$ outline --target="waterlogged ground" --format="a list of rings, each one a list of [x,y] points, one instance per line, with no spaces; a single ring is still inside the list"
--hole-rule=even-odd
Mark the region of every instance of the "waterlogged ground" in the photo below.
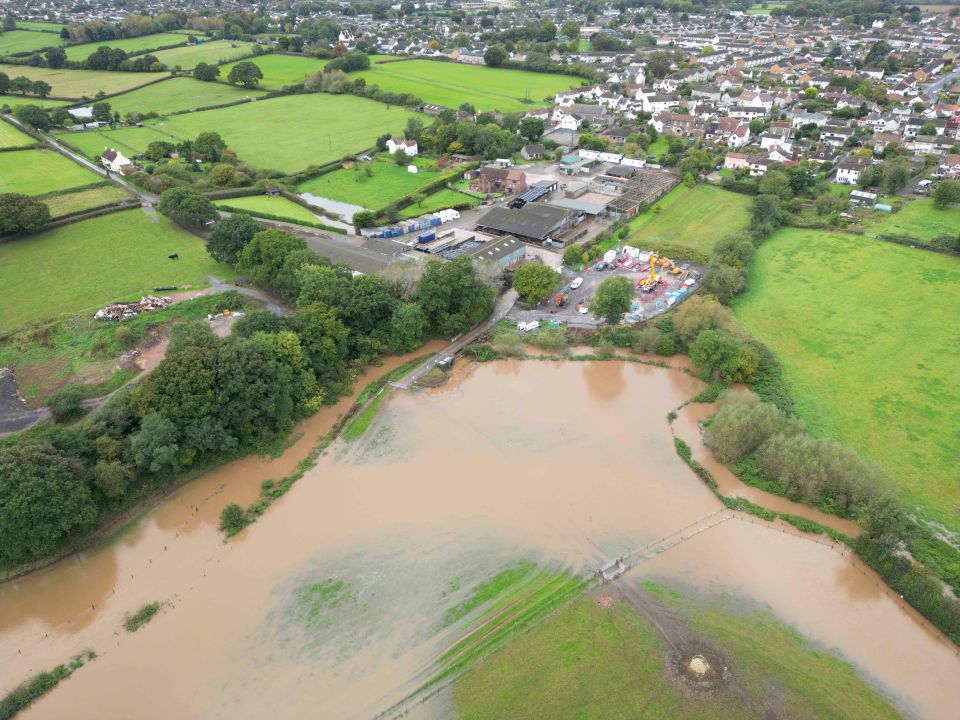
[[[960,657],[867,572],[832,546],[732,516],[675,456],[666,414],[703,387],[683,372],[636,364],[528,361],[476,365],[452,386],[431,393],[392,393],[362,438],[335,444],[311,471],[253,526],[223,545],[211,526],[221,505],[233,499],[233,487],[257,488],[263,468],[237,465],[211,500],[178,495],[112,547],[0,589],[0,644],[3,688],[88,646],[100,656],[27,711],[27,718],[370,718],[386,710],[463,660],[522,629],[515,608],[548,609],[576,587],[573,573],[585,574],[603,560],[632,552],[691,526],[705,530],[639,564],[624,577],[631,584],[652,578],[694,597],[722,597],[771,612],[820,648],[843,657],[909,716],[952,719],[960,699]],[[118,628],[123,614],[153,600],[167,602],[159,615],[131,636]],[[453,717],[455,708],[449,692],[413,708],[416,717]],[[112,571],[86,577],[99,562]]]

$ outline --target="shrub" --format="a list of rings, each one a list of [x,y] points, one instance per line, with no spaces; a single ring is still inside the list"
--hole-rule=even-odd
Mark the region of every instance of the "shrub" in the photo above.
[[[220,529],[229,537],[235,535],[248,525],[250,521],[246,516],[242,508],[237,503],[231,503],[224,507],[220,515]]]
[[[53,417],[58,421],[63,421],[75,418],[83,412],[82,403],[84,396],[82,388],[76,385],[68,385],[51,396],[48,402],[48,406]]]
[[[641,354],[651,354],[656,352],[661,336],[659,331],[656,327],[650,326],[640,328],[635,334],[631,348],[634,352]]]

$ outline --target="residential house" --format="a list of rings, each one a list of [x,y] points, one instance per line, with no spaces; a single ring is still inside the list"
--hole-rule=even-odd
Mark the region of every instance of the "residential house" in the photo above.
[[[405,153],[410,157],[415,157],[418,153],[418,143],[414,140],[407,140],[409,139],[398,140],[394,138],[391,138],[386,141],[386,147],[389,153],[395,154],[397,150],[402,148]]]
[[[133,168],[133,164],[131,160],[127,158],[118,150],[111,148],[106,148],[101,155],[101,163],[108,171],[116,173],[123,173],[126,168]]]
[[[506,168],[489,165],[480,167],[476,185],[478,191],[486,194],[501,193],[507,195],[514,195],[522,192],[527,189],[526,175],[523,171],[516,168]]]

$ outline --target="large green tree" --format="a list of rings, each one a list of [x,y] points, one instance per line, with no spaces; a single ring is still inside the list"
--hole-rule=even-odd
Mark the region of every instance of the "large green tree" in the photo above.
[[[417,298],[425,319],[427,333],[444,336],[453,336],[482,321],[493,311],[493,291],[476,278],[471,259],[464,256],[447,263],[437,261],[429,262],[418,287]]]
[[[604,319],[607,323],[616,324],[629,309],[634,296],[634,284],[629,278],[622,276],[612,276],[603,280],[598,287],[591,308],[593,314]]]
[[[256,88],[263,77],[262,70],[254,63],[249,61],[243,61],[232,67],[227,78],[228,82],[233,85],[240,85],[246,88],[251,89]]]
[[[9,236],[34,232],[38,230],[50,220],[50,214],[48,206],[41,201],[21,194],[0,194],[0,236]]]
[[[215,206],[198,190],[188,187],[177,187],[163,191],[158,208],[160,212],[186,227],[201,228],[208,223],[217,219],[219,214]]]
[[[25,562],[51,554],[63,546],[74,532],[90,524],[96,519],[97,511],[88,486],[83,465],[76,459],[66,456],[47,443],[24,439],[0,448],[0,557],[0,563],[5,565]]]
[[[206,243],[207,252],[217,261],[232,264],[236,264],[239,254],[258,232],[262,230],[262,226],[249,216],[237,214],[220,220],[213,227]]]
[[[540,263],[526,263],[516,270],[513,275],[513,287],[521,297],[529,302],[539,302],[548,296],[556,287],[558,283],[558,275],[554,270]]]

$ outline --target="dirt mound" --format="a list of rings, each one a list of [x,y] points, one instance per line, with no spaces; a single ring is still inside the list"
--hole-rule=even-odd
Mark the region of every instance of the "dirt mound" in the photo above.
[[[692,654],[673,651],[670,660],[677,677],[687,685],[702,690],[710,690],[718,687],[729,681],[730,673],[722,654],[711,648],[702,647],[700,651]]]

